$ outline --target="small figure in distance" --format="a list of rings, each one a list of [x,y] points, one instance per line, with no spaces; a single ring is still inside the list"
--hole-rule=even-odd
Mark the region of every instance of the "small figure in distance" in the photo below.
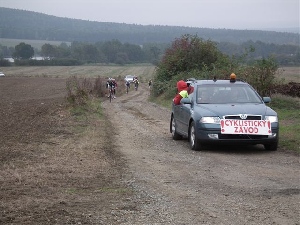
[[[128,80],[126,80],[125,84],[126,88],[126,92],[127,94],[130,88],[130,81]]]
[[[137,91],[139,83],[139,81],[137,77],[134,77],[133,83],[134,83],[135,90]]]
[[[152,80],[150,79],[148,83],[149,89],[151,89],[152,85]]]

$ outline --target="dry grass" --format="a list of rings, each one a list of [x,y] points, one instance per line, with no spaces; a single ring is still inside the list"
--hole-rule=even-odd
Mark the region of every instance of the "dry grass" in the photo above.
[[[117,206],[125,204],[132,193],[128,188],[121,183],[121,177],[125,168],[125,163],[120,154],[115,149],[112,132],[113,128],[99,107],[100,99],[95,98],[94,108],[84,115],[73,116],[65,104],[65,97],[66,93],[65,86],[66,79],[56,78],[22,77],[8,76],[1,79],[0,86],[1,93],[0,100],[1,115],[0,126],[0,199],[0,224],[93,224],[104,215],[108,215],[111,210],[108,206],[112,204]]]
[[[284,79],[284,83],[295,82],[300,82],[300,67],[280,67],[277,72],[276,74],[276,78],[282,80],[280,79]]]
[[[99,76],[102,77],[112,77],[116,78],[118,77],[122,78],[129,74],[135,75],[139,77],[142,82],[151,79],[154,74],[155,70],[155,66],[146,64],[144,65],[115,66],[97,65],[71,66],[53,66],[23,67],[20,66],[16,67],[6,67],[0,68],[0,71],[4,72],[6,76],[12,76],[49,77],[67,77],[71,76],[84,77],[90,78],[90,77],[94,78]]]

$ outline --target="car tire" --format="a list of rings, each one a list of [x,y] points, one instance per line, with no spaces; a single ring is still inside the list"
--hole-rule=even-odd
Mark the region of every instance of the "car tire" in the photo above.
[[[264,148],[269,151],[276,151],[278,147],[278,142],[273,142],[275,143],[268,144],[264,144]]]
[[[171,118],[170,125],[170,129],[172,136],[173,140],[178,140],[182,139],[182,136],[181,135],[177,133],[176,128],[176,122],[173,116]]]
[[[195,123],[194,121],[190,124],[189,131],[189,138],[190,148],[193,150],[199,151],[201,150],[201,146],[200,141],[196,138],[196,134]]]

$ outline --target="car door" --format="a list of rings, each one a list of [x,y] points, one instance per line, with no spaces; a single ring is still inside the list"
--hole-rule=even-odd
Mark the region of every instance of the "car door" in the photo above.
[[[182,131],[182,110],[184,105],[182,104],[177,105],[173,104],[173,113],[176,124],[176,126],[177,132],[181,133]]]
[[[193,94],[189,94],[189,97],[185,99],[182,99],[182,100],[181,104],[176,106],[175,109],[175,117],[177,129],[178,132],[186,136],[187,136],[188,132],[188,130],[189,120],[191,115],[192,109],[191,111],[192,107]]]
[[[181,128],[180,129],[182,130],[184,134],[188,135],[189,123],[190,117],[191,119],[191,114],[193,111],[193,107],[194,93],[190,93],[188,98],[189,98],[191,104],[182,104],[181,111],[181,120],[180,124]]]

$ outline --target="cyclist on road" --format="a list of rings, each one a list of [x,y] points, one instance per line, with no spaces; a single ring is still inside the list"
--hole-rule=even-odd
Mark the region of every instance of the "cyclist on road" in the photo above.
[[[125,83],[126,89],[127,94],[130,88],[130,81],[127,80]]]
[[[139,82],[137,77],[135,77],[133,81],[135,88],[136,91],[138,88]]]
[[[148,83],[149,89],[151,89],[152,85],[152,80],[150,79]]]
[[[112,91],[113,98],[116,98],[116,93],[117,83],[115,79],[111,78],[109,78],[106,84],[106,88],[111,89]],[[109,94],[108,92],[108,96],[109,98]]]

